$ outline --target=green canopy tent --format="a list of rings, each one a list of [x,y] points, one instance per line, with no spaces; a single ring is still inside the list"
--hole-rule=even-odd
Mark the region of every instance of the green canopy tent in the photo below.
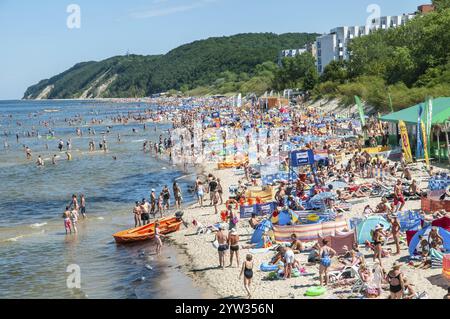
[[[421,103],[394,113],[383,116],[380,118],[382,121],[399,123],[397,121],[403,120],[407,124],[416,125],[418,121],[419,107],[423,105],[425,111],[425,106],[424,103]],[[433,100],[432,125],[440,124],[444,124],[445,122],[450,120],[450,97],[441,97]],[[422,121],[426,123],[426,112],[424,111],[422,115]]]
[[[425,103],[421,103],[397,112],[393,113],[380,117],[381,121],[397,123],[401,120],[405,122],[408,125],[417,125],[418,119],[419,109],[422,104],[424,110],[422,114],[422,121],[426,124],[426,118]],[[439,127],[438,133],[440,128],[450,121],[450,97],[441,97],[439,98],[433,99],[432,120],[431,127]],[[450,157],[447,149],[447,155],[444,157]],[[437,152],[439,153],[439,144]],[[447,140],[449,135],[446,135]],[[438,155],[439,159],[441,157]]]

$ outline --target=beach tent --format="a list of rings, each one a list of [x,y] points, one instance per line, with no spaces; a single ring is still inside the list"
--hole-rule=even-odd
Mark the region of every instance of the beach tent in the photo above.
[[[434,221],[432,222],[432,226],[434,226],[442,228],[448,231],[450,231],[450,217],[445,216],[445,217],[442,218]]]
[[[424,228],[417,232],[412,239],[409,245],[409,252],[412,257],[420,248],[419,246],[420,242],[419,236],[424,236],[424,238],[427,238],[432,228],[432,226],[431,226]],[[439,235],[443,238],[444,243],[443,245],[445,250],[450,252],[450,232],[445,230],[445,229],[438,227],[438,231]]]
[[[390,224],[384,217],[380,216],[371,216],[359,223],[356,230],[358,244],[363,244],[367,241],[372,241],[372,235],[371,237],[372,232],[376,227],[376,226],[380,224],[384,226],[384,229],[388,229],[390,228]]]
[[[342,247],[347,246],[347,248],[351,250],[354,245],[356,240],[355,237],[355,233],[356,232],[353,231],[349,232],[337,232],[333,235],[322,237],[320,237],[320,242],[319,240],[320,245],[322,245],[322,241],[323,239],[327,239],[331,248],[335,250],[337,254],[341,254],[345,253],[344,248]]]
[[[382,121],[399,123],[397,122],[401,120],[408,124],[417,125],[418,121],[419,107],[424,104],[421,103],[405,109],[400,111],[383,116],[380,118]],[[432,125],[441,124],[445,123],[446,121],[450,119],[450,97],[441,97],[433,100],[432,121]],[[423,112],[422,116],[422,120],[425,124],[426,120],[426,112]]]
[[[263,237],[264,233],[268,231],[273,229],[272,223],[268,220],[264,220],[258,225],[253,234],[251,239],[251,243],[254,244],[259,244],[263,242]]]
[[[298,215],[293,211],[291,210],[284,210],[280,212],[278,216],[278,222],[277,224],[281,226],[287,226],[285,225],[295,224],[299,219]]]

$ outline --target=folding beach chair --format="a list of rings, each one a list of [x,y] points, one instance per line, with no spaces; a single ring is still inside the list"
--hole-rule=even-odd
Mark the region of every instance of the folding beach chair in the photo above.
[[[359,269],[356,265],[350,266],[346,265],[342,270],[328,271],[329,281],[333,283],[337,283],[341,280],[348,277],[353,278],[354,278],[356,272],[357,275]]]
[[[362,292],[368,288],[368,287],[367,283],[364,282],[359,274],[358,270],[352,270],[354,271],[354,275],[356,279],[356,281],[352,287],[351,289],[351,293],[354,294],[362,294]]]

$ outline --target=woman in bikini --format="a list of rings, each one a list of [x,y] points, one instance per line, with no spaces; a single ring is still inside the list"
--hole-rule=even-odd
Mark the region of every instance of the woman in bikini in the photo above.
[[[382,264],[382,246],[383,242],[382,227],[378,225],[375,229],[372,236],[374,248],[373,262],[374,261],[378,259],[380,263],[381,266]]]
[[[248,295],[249,300],[251,296],[250,288],[253,276],[253,256],[249,254],[246,257],[246,261],[242,264],[242,268],[240,273],[240,277],[241,279],[243,274],[244,276],[244,287]]]

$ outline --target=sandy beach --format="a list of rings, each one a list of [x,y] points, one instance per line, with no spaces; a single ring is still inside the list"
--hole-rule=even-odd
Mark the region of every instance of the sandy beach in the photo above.
[[[218,256],[217,251],[212,245],[215,234],[196,235],[196,228],[191,224],[189,228],[175,233],[170,236],[178,246],[182,247],[190,258],[191,264],[184,266],[184,270],[199,283],[210,287],[222,298],[246,298],[242,280],[239,277],[240,268],[235,265],[224,270],[218,268]],[[307,289],[318,285],[318,266],[306,266],[308,275],[292,279],[271,281],[265,279],[267,273],[255,270],[252,290],[254,298],[261,299],[296,298],[309,298],[304,296]],[[407,277],[417,288],[420,292],[426,291],[430,299],[441,299],[447,290],[435,284],[443,281],[440,277],[442,269],[419,270],[405,265],[402,269]],[[194,218],[204,225],[211,225],[220,221],[220,217],[214,213],[214,208],[209,206],[201,208],[196,204],[184,210],[184,220],[191,222]],[[226,170],[217,170],[214,164],[204,166],[206,172],[210,172],[216,177],[221,179],[225,198],[229,197],[228,186],[237,184],[238,176],[235,176],[232,169]],[[330,299],[358,297],[350,293],[351,285],[344,287],[330,288],[326,294],[316,298]],[[351,211],[346,214],[347,218],[361,216],[363,210],[366,205],[376,206],[380,198],[369,198],[363,202],[353,205]],[[247,246],[253,231],[248,224],[248,220],[241,220],[237,228],[241,239],[241,245]],[[406,244],[403,244],[400,256],[393,256],[383,259],[384,266],[388,269],[396,260],[407,261],[409,254]],[[275,253],[271,251],[265,254],[254,254],[254,261],[255,267],[270,260]],[[420,201],[408,201],[404,209],[420,209]],[[307,261],[307,254],[301,254],[296,257],[304,265]],[[241,249],[239,253],[242,262],[249,251],[248,249]],[[362,250],[368,261],[372,260],[372,253],[363,248]],[[385,290],[380,298],[386,297],[390,294]],[[229,264],[229,255],[227,255],[225,263]],[[225,205],[221,205],[221,210],[225,209]],[[209,205],[209,200],[204,201]],[[309,247],[314,243],[308,243]]]

